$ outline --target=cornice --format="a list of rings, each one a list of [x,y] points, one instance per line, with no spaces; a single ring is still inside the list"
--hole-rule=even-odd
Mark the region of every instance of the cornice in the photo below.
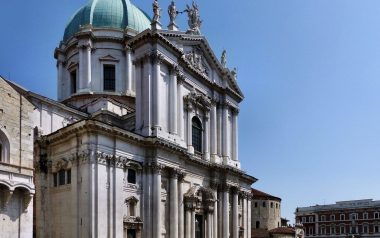
[[[105,124],[105,123],[91,119],[87,119],[72,124],[67,127],[57,131],[49,135],[43,137],[46,144],[54,144],[66,139],[78,133],[92,132],[107,133],[111,136],[119,137],[123,140],[126,140],[131,143],[137,144],[140,146],[148,148],[160,148],[165,150],[169,150],[173,153],[177,153],[188,162],[193,164],[200,165],[213,171],[217,170],[223,173],[231,173],[238,177],[245,182],[250,184],[256,182],[257,179],[246,174],[241,170],[230,166],[217,164],[200,159],[193,154],[191,154],[185,149],[176,144],[161,138],[151,137],[144,137],[117,127]],[[101,157],[104,161],[109,160],[114,155],[108,155],[103,153]],[[118,160],[124,162],[121,156]]]

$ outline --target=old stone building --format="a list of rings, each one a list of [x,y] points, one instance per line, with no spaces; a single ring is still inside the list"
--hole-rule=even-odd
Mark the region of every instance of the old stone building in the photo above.
[[[198,5],[194,3],[185,10],[188,16],[188,30],[181,31],[175,21],[178,13],[174,1],[168,8],[170,19],[168,28],[164,30],[160,21],[162,11],[157,0],[153,2],[153,18],[127,0],[92,0],[76,12],[69,22],[64,32],[64,36],[55,51],[58,75],[58,102],[37,95],[7,81],[1,81],[1,97],[10,97],[0,102],[0,129],[1,153],[0,182],[2,209],[0,214],[8,223],[1,223],[6,238],[21,230],[20,237],[31,237],[33,215],[32,200],[35,200],[35,237],[133,237],[156,238],[162,237],[201,238],[226,238],[251,237],[251,186],[256,180],[241,169],[238,153],[238,124],[239,104],[244,97],[236,81],[236,71],[226,68],[226,51],[218,60],[206,39],[201,33],[201,22]]]
[[[301,207],[297,208],[295,213],[297,222],[303,224],[305,228],[306,237],[319,237],[323,238],[328,237],[380,237],[380,201],[376,201],[371,199],[367,199],[363,200],[340,201],[334,204],[322,205],[318,205],[307,207]]]

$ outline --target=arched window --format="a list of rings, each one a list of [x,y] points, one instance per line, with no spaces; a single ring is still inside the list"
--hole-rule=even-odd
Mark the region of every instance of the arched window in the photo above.
[[[0,162],[7,163],[9,162],[9,149],[10,151],[9,141],[5,134],[1,131],[0,132]]]
[[[260,221],[256,221],[256,229],[259,229],[260,227]]]
[[[202,153],[202,125],[198,117],[193,117],[192,122],[192,144],[196,152]]]

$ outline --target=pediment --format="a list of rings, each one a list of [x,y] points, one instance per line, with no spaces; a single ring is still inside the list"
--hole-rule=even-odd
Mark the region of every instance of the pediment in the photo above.
[[[102,57],[99,58],[100,61],[106,61],[119,62],[119,59],[118,59],[113,56],[109,54],[107,55],[106,55]]]
[[[229,85],[227,89],[229,93],[239,101],[245,98],[236,81],[235,75],[232,74],[232,71],[222,65],[218,57],[216,57],[209,44],[204,36],[192,35],[186,34],[182,32],[177,32],[162,30],[155,32],[149,29],[148,29],[136,36],[126,43],[133,49],[139,47],[147,43],[158,43],[176,56],[180,58],[190,70],[198,74],[202,78],[212,83],[222,89],[225,87],[224,80],[228,81],[227,85]],[[216,74],[221,80],[217,81],[213,80]]]

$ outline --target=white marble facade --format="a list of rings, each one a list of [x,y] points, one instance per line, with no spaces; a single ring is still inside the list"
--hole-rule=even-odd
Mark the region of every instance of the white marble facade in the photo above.
[[[34,175],[33,194],[35,189],[35,233],[37,237],[76,237],[213,238],[251,238],[251,199],[250,187],[257,179],[246,174],[241,168],[238,155],[238,126],[239,104],[243,99],[243,95],[237,84],[236,75],[217,59],[204,36],[193,33],[198,31],[180,32],[177,27],[163,31],[157,22],[141,33],[130,29],[121,30],[84,26],[70,38],[60,43],[55,52],[58,74],[58,103],[19,88],[33,106],[30,115],[34,138]]]

